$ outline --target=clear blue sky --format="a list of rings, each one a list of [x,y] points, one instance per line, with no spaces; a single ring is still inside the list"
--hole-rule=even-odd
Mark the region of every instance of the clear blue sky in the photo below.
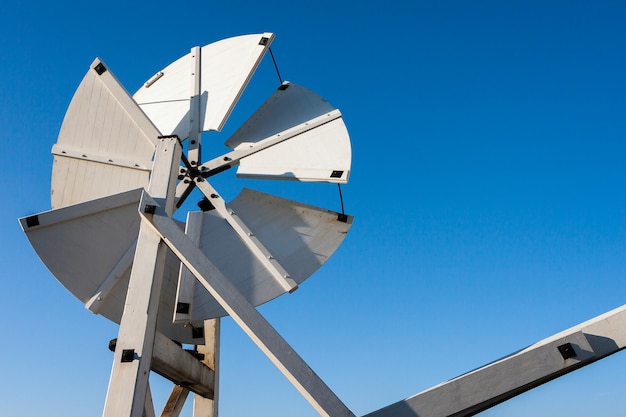
[[[1,209],[0,372],[0,414],[13,417],[50,416],[101,416],[112,359],[106,343],[116,336],[116,325],[90,313],[50,275],[34,253],[15,219],[49,209],[51,150],[71,96],[95,56],[101,56],[129,91],[135,91],[145,79],[193,47],[235,35],[271,31],[278,35],[272,47],[283,78],[309,87],[341,109],[351,134],[353,150],[352,181],[343,188],[346,211],[357,217],[350,234],[331,260],[298,291],[261,307],[261,311],[357,416],[365,414],[489,362],[625,303],[626,247],[626,3],[619,1],[423,1],[349,2],[341,0],[313,2],[278,1],[78,2],[61,0],[56,2],[2,2],[0,9],[0,119],[2,142],[0,186],[6,192]],[[313,410],[229,318],[224,323],[220,416],[315,416]],[[557,380],[482,414],[488,416],[623,416],[626,405],[626,354],[621,353]],[[245,184],[337,210],[336,187],[305,184]],[[277,82],[270,61],[266,60],[226,130],[233,130],[247,110],[256,107]],[[151,383],[159,410],[170,387],[156,377]],[[215,154],[223,152],[223,135],[204,135],[205,149],[213,138]]]

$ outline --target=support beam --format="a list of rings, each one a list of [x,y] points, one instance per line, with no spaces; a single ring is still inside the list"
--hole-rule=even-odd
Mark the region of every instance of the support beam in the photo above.
[[[189,393],[189,389],[182,387],[178,385],[174,385],[174,386],[166,404],[161,414],[161,417],[179,417],[183,407],[186,399]]]
[[[205,398],[213,398],[214,394],[215,378],[215,374],[213,370],[207,366],[201,361],[184,350],[180,346],[161,334],[157,332],[155,338],[151,369],[176,384],[184,387]]]
[[[196,185],[214,207],[217,212],[224,218],[251,252],[266,269],[284,290],[291,293],[297,289],[298,285],[295,281],[262,243],[254,234],[234,211],[230,209],[209,182],[200,177],[196,178]]]
[[[195,356],[186,351],[179,345],[160,333],[155,332],[154,346],[152,354],[151,370],[157,373],[177,385],[184,387],[205,399],[214,399],[215,373],[212,367],[207,366],[206,362],[200,360]],[[116,347],[117,340],[112,341]]]
[[[193,417],[218,417],[219,385],[219,358],[220,336],[220,318],[204,321],[204,328],[205,344],[197,347],[198,352],[204,355],[203,364],[214,370],[214,392],[213,399],[205,398],[198,395],[194,395],[193,412]]]
[[[180,265],[177,287],[176,302],[173,314],[173,323],[188,323],[192,321],[192,314],[196,280],[182,263]],[[185,226],[185,234],[198,245],[199,245],[202,228],[202,216],[196,217],[196,222],[191,221],[188,214]]]
[[[188,137],[188,159],[195,168],[200,164],[201,154],[201,137],[202,125],[201,114],[202,110],[201,107],[202,93],[201,84],[201,48],[196,46],[191,48],[190,57],[191,68],[190,69],[190,107],[189,111],[190,123],[190,129]]]
[[[150,385],[148,384],[146,392],[144,411],[143,417],[156,417],[155,413],[154,408],[153,400],[151,392]]]
[[[235,150],[203,163],[199,168],[202,173],[206,176],[210,176],[214,173],[219,173],[238,164],[241,159],[252,155],[270,147],[274,146],[326,124],[342,117],[341,112],[336,109],[326,114],[317,117],[261,140],[245,148]]]
[[[150,172],[152,165],[152,161],[146,160],[127,160],[122,157],[114,156],[108,154],[91,151],[87,154],[83,151],[64,145],[54,144],[51,153],[56,156],[66,157],[75,159],[101,163],[109,165],[122,167],[136,170]]]
[[[186,236],[164,210],[157,206],[153,214],[149,215],[140,212],[142,223],[151,225],[171,250],[235,321],[279,369],[321,416],[336,417],[354,417],[354,415],[291,347],[282,337],[239,292],[235,286],[208,260],[193,241]],[[145,191],[140,206],[156,204]]]
[[[114,360],[104,408],[103,417],[142,417],[147,393],[156,328],[156,322],[167,247],[162,244],[159,234],[142,222],[140,228],[134,260],[114,355]],[[164,138],[158,140],[149,188],[150,192],[157,196],[156,200],[169,213],[173,212],[173,200],[181,151],[177,138]],[[146,206],[140,206],[140,211],[151,211]]]
[[[409,398],[368,414],[364,417],[425,417],[472,416],[549,381],[571,372],[621,350],[626,347],[626,305],[553,336],[497,361],[432,388]]]

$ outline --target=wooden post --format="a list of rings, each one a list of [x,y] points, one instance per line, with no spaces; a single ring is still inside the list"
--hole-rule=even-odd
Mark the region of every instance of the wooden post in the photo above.
[[[145,405],[156,327],[156,322],[167,247],[161,242],[161,238],[153,229],[142,222],[140,228],[135,255],[117,341],[111,375],[104,408],[103,417],[142,417]],[[158,140],[151,179],[148,189],[150,193],[156,196],[155,201],[171,214],[173,210],[173,200],[181,151],[177,137],[168,137]],[[149,213],[152,209],[145,207],[139,207],[140,212]]]
[[[208,399],[198,395],[194,395],[194,400],[193,417],[218,417],[218,401],[219,361],[220,327],[220,318],[207,320],[204,323],[204,328],[205,344],[197,347],[198,352],[204,354],[203,364],[214,370],[214,399]]]

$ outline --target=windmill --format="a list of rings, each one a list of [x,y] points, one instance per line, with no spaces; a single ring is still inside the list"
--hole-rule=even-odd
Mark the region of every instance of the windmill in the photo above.
[[[221,130],[275,35],[267,33],[234,37],[196,48],[149,79],[132,97],[100,58],[93,61],[69,105],[57,142],[53,147],[52,210],[19,220],[36,252],[56,278],[90,310],[120,324],[118,337],[111,347],[115,353],[103,416],[107,417],[155,415],[147,378],[153,370],[175,383],[162,416],[177,416],[189,392],[193,392],[200,407],[194,408],[195,417],[216,415],[217,402],[219,318],[229,314],[322,416],[346,417],[354,415],[254,307],[294,290],[323,264],[341,244],[352,223],[352,216],[324,209],[246,189],[228,203],[211,183],[212,177],[236,166],[238,177],[337,183],[348,182],[351,159],[350,140],[340,112],[316,93],[286,81],[226,141],[229,153],[203,161],[201,132]],[[473,415],[537,386],[626,348],[626,306],[623,306],[416,395],[367,414],[368,417],[436,417]],[[171,216],[197,188],[201,194],[200,211],[189,212],[184,224]],[[192,356],[181,348],[182,343],[199,347]]]
[[[201,132],[221,130],[275,36],[269,33],[240,36],[197,47],[150,78],[132,98],[101,59],[94,60],[69,105],[53,154],[51,211],[20,219],[33,248],[57,279],[92,311],[120,323],[104,416],[140,416],[150,407],[148,376],[151,369],[204,398],[214,399],[216,366],[208,367],[179,348],[177,344],[207,345],[214,352],[218,326],[210,320],[229,314],[322,415],[352,415],[345,406],[254,308],[284,293],[292,292],[330,257],[344,239],[353,217],[244,188],[232,202],[226,202],[211,184],[211,177],[237,165],[241,177],[337,183],[348,182],[351,154],[349,137],[340,112],[315,92],[285,81],[225,143],[232,151],[202,163]],[[202,192],[201,211],[189,213],[184,225],[171,217],[195,188]],[[172,395],[183,398],[187,393],[175,388]]]

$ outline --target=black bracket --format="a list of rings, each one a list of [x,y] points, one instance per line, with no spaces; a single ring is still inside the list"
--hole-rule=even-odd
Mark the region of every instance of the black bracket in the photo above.
[[[570,359],[571,358],[575,358],[577,355],[571,343],[570,344],[569,342],[562,345],[558,346],[558,349],[560,353],[564,360]]]
[[[199,327],[191,326],[192,334],[192,338],[196,339],[197,338],[203,338],[204,336],[204,329],[203,327]]]
[[[176,311],[177,313],[184,314],[189,314],[190,306],[190,304],[188,303],[178,302],[177,304]]]
[[[107,71],[107,69],[104,64],[100,62],[94,68],[98,75],[102,75],[103,73]]]
[[[40,225],[38,215],[34,215],[26,218],[26,224],[28,228]]]
[[[133,349],[124,349],[122,352],[121,358],[121,362],[124,363],[132,362],[135,358],[135,350]]]

